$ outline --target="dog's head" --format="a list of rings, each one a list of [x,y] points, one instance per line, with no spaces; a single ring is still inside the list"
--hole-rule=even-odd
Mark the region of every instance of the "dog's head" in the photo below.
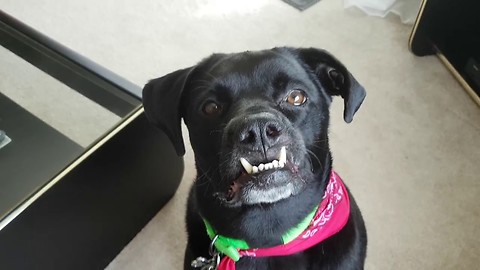
[[[275,203],[300,194],[310,185],[320,185],[318,177],[330,167],[327,129],[329,120],[328,110],[333,96],[341,96],[344,100],[344,120],[349,123],[365,97],[365,91],[341,63],[326,51],[315,49],[276,48],[271,50],[233,54],[216,54],[189,68],[177,71],[149,82],[143,90],[143,101],[147,117],[167,134],[179,155],[183,155],[185,151],[181,130],[181,117],[187,125],[199,175],[196,182],[197,196],[203,196],[202,200],[210,203],[204,206],[219,205],[230,208]]]

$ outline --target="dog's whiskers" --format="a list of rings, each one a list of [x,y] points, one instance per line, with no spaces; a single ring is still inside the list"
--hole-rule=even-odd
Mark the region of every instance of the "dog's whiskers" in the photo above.
[[[311,158],[312,155],[317,161],[320,167],[320,169],[323,169],[322,163],[321,162],[317,155],[312,151],[307,149],[305,150],[307,151],[309,155],[308,155],[310,163],[311,163],[312,169],[314,168]]]
[[[313,141],[316,143],[322,143],[327,142],[327,139],[318,139]]]
[[[324,147],[317,145],[312,145],[310,146],[321,150],[329,150],[328,146],[326,144]]]
[[[196,185],[200,186],[205,185],[211,184],[208,182],[213,182],[213,180],[212,178],[208,176],[210,169],[209,169],[201,175],[197,176],[196,179]],[[202,183],[201,183],[203,179],[207,179],[207,181],[205,181]]]

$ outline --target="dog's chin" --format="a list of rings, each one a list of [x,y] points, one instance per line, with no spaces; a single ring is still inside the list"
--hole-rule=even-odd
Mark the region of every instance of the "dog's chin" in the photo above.
[[[231,184],[226,192],[219,192],[215,194],[224,206],[231,207],[250,206],[262,204],[272,204],[300,193],[304,186],[305,181],[303,181],[298,172],[297,172],[287,166],[285,169],[267,172],[252,176],[244,172],[236,179]]]
[[[296,190],[292,183],[287,183],[280,186],[276,186],[265,189],[254,186],[250,188],[245,188],[241,196],[241,200],[242,204],[247,205],[264,204],[268,204],[277,202],[281,200],[286,199],[296,194]]]

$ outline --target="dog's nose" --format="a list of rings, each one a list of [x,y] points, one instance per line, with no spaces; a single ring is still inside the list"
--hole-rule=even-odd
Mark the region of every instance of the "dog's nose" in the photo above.
[[[243,127],[238,134],[238,139],[239,143],[246,147],[256,150],[261,148],[267,149],[275,145],[278,141],[282,133],[282,127],[278,122],[274,121],[257,120],[253,123],[248,124]]]

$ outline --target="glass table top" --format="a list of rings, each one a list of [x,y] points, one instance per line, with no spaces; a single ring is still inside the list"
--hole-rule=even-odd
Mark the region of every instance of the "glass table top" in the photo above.
[[[40,34],[0,12],[0,152],[0,228],[6,217],[48,183],[65,168],[130,114],[141,106],[141,101],[138,95],[139,88],[83,57]]]
[[[121,119],[121,118],[98,104],[90,100],[61,82],[50,76],[3,47],[0,47],[0,92],[7,97],[38,118],[82,147],[86,147],[89,145]]]

